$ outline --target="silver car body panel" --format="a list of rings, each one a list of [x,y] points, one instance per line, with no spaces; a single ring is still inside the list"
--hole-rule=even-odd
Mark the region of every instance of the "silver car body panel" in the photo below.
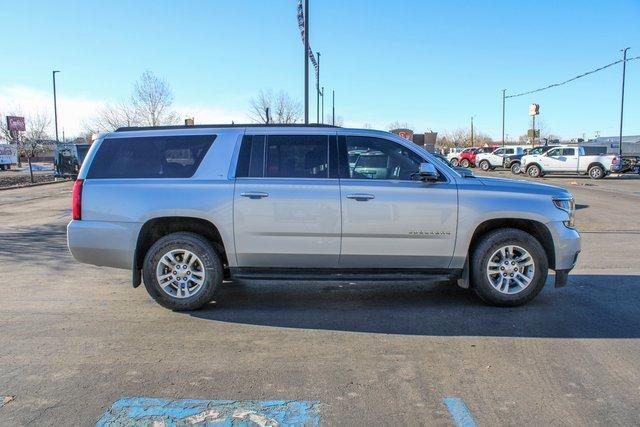
[[[557,268],[572,268],[579,245],[579,234],[563,225],[569,214],[553,206],[552,197],[570,197],[569,193],[560,188],[521,181],[463,177],[439,163],[423,148],[393,134],[373,130],[294,127],[217,128],[213,127],[118,132],[102,135],[92,144],[77,178],[85,179],[82,197],[82,219],[68,224],[68,245],[75,258],[81,262],[130,269],[141,227],[149,220],[168,216],[204,219],[212,223],[220,232],[230,267],[331,268],[463,268],[474,231],[484,221],[499,218],[519,218],[537,221],[547,226],[554,240]],[[235,178],[235,167],[242,138],[245,132],[249,134],[306,134],[371,136],[385,138],[407,147],[435,165],[447,182],[426,183],[417,181],[272,178]],[[193,177],[176,179],[86,179],[88,170],[104,138],[125,138],[157,135],[217,135],[215,140]],[[265,192],[269,197],[253,198],[242,196],[246,192]],[[361,193],[375,196],[366,200],[358,200],[347,196]]]

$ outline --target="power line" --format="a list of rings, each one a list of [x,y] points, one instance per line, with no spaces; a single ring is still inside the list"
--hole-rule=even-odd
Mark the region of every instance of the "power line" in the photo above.
[[[624,60],[619,60],[596,69],[587,72],[574,77],[565,81],[558,83],[551,84],[547,86],[537,89],[533,90],[512,95],[505,96],[505,98],[513,98],[522,96],[546,90],[551,88],[560,86],[589,75],[600,71],[622,62]],[[640,59],[640,55],[632,58],[628,58],[626,62],[630,61]]]

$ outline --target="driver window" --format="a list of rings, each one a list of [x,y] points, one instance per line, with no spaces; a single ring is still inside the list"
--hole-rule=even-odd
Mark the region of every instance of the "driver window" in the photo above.
[[[354,137],[346,137],[346,149],[348,157],[348,176],[344,178],[359,179],[390,180],[417,180],[418,176],[414,175],[418,172],[420,163],[425,161],[417,154],[400,144],[381,138],[352,136]]]
[[[495,155],[498,155],[499,156],[503,154],[504,149],[501,148],[496,150],[492,153]]]
[[[559,149],[553,149],[548,152],[548,156],[553,157],[557,157],[561,155],[561,150]]]

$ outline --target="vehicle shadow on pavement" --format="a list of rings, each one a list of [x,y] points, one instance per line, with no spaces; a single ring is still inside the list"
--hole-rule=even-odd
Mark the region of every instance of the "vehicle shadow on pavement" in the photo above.
[[[379,283],[375,284],[293,283],[255,283],[247,284],[225,283],[217,301],[201,310],[188,313],[194,317],[221,322],[293,328],[393,334],[443,336],[486,336],[564,338],[640,338],[640,275],[571,275],[569,285],[561,289],[554,289],[550,280],[541,294],[527,306],[511,308],[490,307],[483,304],[470,292],[451,285]]]
[[[58,262],[71,257],[67,249],[66,236],[66,224],[52,224],[54,223],[31,228],[23,227],[8,231],[7,229],[0,231],[0,259],[4,257],[9,257],[12,261],[41,263],[49,261],[52,262]]]

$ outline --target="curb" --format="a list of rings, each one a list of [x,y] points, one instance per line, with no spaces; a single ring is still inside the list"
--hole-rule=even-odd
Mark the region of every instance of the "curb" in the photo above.
[[[56,184],[64,183],[68,182],[72,182],[74,181],[70,179],[66,179],[64,180],[52,181],[48,182],[36,183],[26,185],[22,185],[6,187],[0,187],[0,191],[8,190],[12,190],[26,188],[41,186]]]

